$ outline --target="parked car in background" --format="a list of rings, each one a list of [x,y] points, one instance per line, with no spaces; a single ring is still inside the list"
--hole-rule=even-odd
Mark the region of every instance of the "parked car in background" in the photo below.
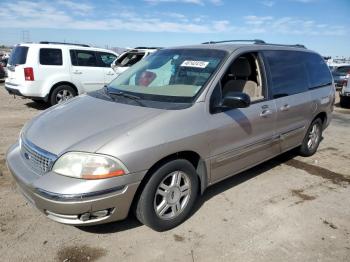
[[[348,77],[348,80],[343,86],[339,94],[340,96],[340,106],[345,108],[349,108],[350,106],[350,80]]]
[[[117,76],[126,70],[131,66],[153,53],[160,49],[161,48],[155,47],[136,47],[121,54],[111,65]]]
[[[332,74],[335,84],[337,90],[340,90],[347,81],[348,77],[349,79],[350,71],[350,65],[348,64],[345,65],[337,65],[336,67],[334,64],[331,70],[332,70]]]
[[[5,72],[6,68],[6,66],[5,68],[1,62],[0,63],[0,80],[3,80],[6,76],[6,70]]]
[[[0,68],[3,68],[1,69],[0,70],[0,71],[3,69],[5,73],[4,76],[5,77],[7,77],[8,74],[7,73],[8,69],[7,68],[8,58],[4,58],[0,60]],[[0,79],[2,78],[1,75],[1,71],[0,73]]]
[[[19,44],[13,49],[8,62],[8,77],[5,82],[5,87],[9,93],[30,98],[35,101],[43,101],[48,102],[52,105],[56,104],[71,98],[79,94],[99,89],[113,80],[116,76],[110,65],[119,55],[109,50],[91,47],[87,45],[74,44],[51,42],[41,42],[39,43],[31,43]]]

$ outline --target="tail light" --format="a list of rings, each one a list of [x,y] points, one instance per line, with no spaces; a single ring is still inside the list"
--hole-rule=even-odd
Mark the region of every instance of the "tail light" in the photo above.
[[[25,80],[28,81],[34,81],[34,72],[32,67],[26,67],[28,68],[24,68],[24,72]]]

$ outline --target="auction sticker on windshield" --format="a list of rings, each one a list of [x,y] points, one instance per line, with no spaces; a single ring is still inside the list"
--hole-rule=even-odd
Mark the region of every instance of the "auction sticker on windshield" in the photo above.
[[[209,63],[210,62],[202,61],[198,61],[186,60],[180,65],[183,67],[189,67],[202,68],[206,68],[206,67]]]

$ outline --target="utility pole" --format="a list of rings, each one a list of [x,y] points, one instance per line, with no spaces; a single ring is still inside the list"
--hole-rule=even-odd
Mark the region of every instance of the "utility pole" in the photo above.
[[[28,30],[22,30],[22,42],[30,42],[30,31]]]

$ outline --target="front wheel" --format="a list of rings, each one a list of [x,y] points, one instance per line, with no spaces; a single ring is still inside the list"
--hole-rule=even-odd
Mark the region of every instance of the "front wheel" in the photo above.
[[[300,155],[305,156],[310,156],[314,154],[317,150],[321,140],[322,136],[322,121],[320,118],[316,118],[311,124],[306,134],[302,144],[299,149],[299,151]]]
[[[77,95],[77,93],[74,88],[68,85],[62,85],[55,87],[51,94],[50,98],[50,102],[52,106],[53,105],[64,102],[65,101],[72,98]]]
[[[140,196],[136,206],[136,216],[140,222],[148,226],[157,231],[163,231],[168,230],[182,223],[189,215],[195,203],[198,192],[199,183],[197,174],[192,164],[186,160],[182,159],[178,159],[166,163],[153,173],[144,188]]]

